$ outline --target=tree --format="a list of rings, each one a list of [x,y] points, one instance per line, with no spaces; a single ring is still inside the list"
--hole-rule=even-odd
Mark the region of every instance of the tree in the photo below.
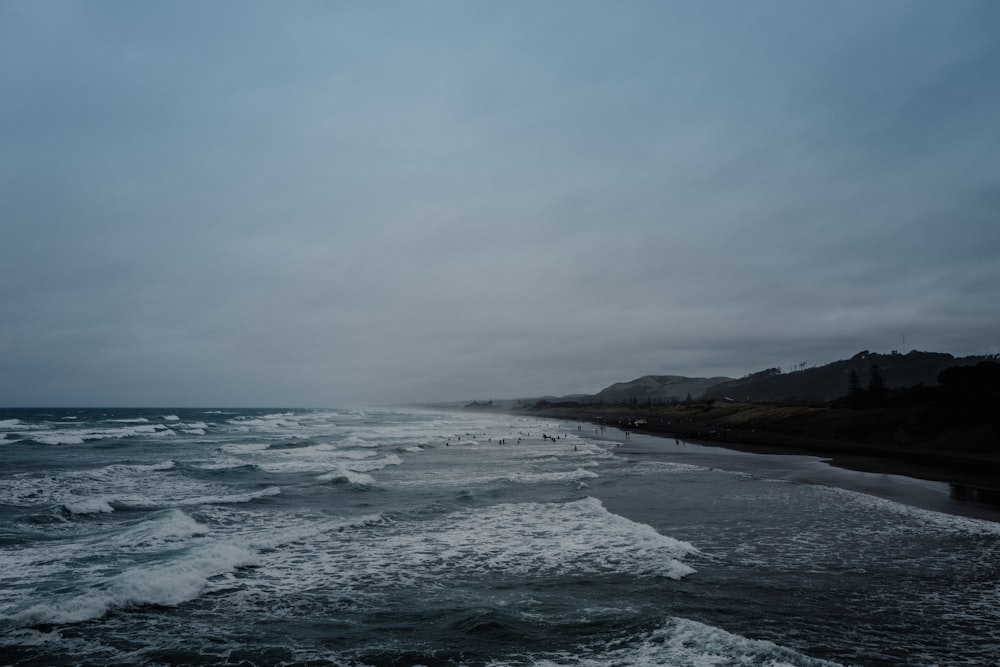
[[[877,364],[873,364],[871,368],[868,389],[869,394],[872,400],[876,402],[884,398],[886,391],[886,387]]]
[[[848,400],[851,407],[856,407],[860,404],[862,397],[862,392],[860,379],[855,371],[851,369],[848,380]]]

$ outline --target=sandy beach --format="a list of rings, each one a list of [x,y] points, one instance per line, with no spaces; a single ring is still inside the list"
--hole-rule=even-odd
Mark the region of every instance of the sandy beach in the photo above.
[[[1000,453],[990,429],[939,428],[928,432],[917,432],[911,425],[913,415],[901,410],[842,410],[827,408],[705,402],[673,406],[600,406],[542,405],[525,412],[538,416],[589,422],[632,432],[639,432],[755,453],[812,455],[827,458],[832,465],[859,471],[893,474],[948,483],[956,486],[956,493],[968,493],[971,499],[1000,505]]]

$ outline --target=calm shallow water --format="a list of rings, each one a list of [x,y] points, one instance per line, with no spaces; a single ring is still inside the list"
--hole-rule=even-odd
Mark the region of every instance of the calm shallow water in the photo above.
[[[835,469],[808,457],[768,457],[636,436],[623,444],[620,434],[516,416],[398,410],[308,411],[7,411],[0,413],[4,465],[0,474],[0,664],[508,665],[987,665],[1000,651],[1000,523],[936,511],[967,507],[949,498],[947,486]]]

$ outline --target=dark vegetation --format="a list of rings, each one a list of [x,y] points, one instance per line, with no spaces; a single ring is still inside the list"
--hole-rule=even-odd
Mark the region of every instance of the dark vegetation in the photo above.
[[[832,457],[838,464],[873,471],[894,472],[1000,490],[1000,363],[992,357],[969,357],[958,359],[946,354],[919,352],[883,355],[864,351],[848,360],[785,374],[778,369],[770,369],[711,387],[696,400],[690,396],[665,398],[622,391],[623,399],[614,403],[597,396],[520,403],[519,409],[542,415],[599,422],[634,430],[706,441],[714,441],[757,451],[809,453]]]

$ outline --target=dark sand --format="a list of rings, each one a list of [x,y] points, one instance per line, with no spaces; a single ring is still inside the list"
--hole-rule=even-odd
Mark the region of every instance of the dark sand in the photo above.
[[[816,407],[697,403],[683,406],[550,406],[522,411],[536,416],[598,423],[628,431],[682,439],[691,442],[756,453],[812,455],[827,459],[831,465],[857,471],[898,475],[952,484],[955,494],[968,494],[968,499],[1000,505],[1000,445],[993,430],[984,429],[939,428],[921,431],[913,426],[914,415],[896,410],[842,410]]]

